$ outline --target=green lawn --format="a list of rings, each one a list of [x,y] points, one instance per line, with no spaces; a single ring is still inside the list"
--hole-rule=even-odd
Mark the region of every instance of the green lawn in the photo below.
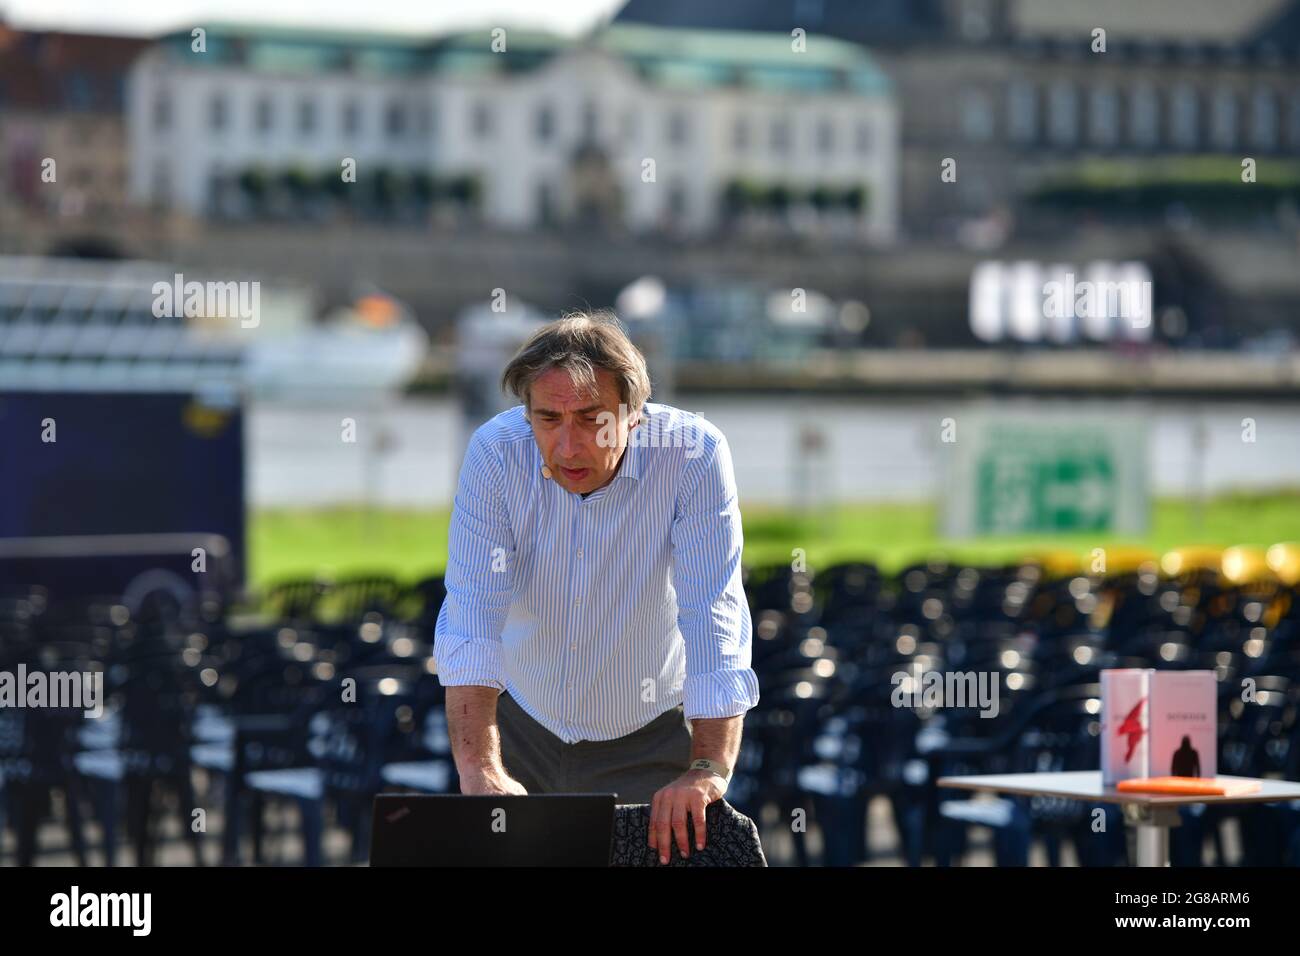
[[[1139,539],[1091,535],[945,540],[937,534],[935,506],[928,504],[879,504],[848,507],[804,517],[788,511],[745,509],[746,561],[752,563],[789,562],[794,548],[804,548],[809,568],[849,559],[870,559],[889,571],[940,551],[970,561],[1013,561],[1034,550],[1063,548],[1086,554],[1094,548],[1133,545],[1161,551],[1186,544],[1265,546],[1281,541],[1300,540],[1300,491],[1259,495],[1236,495],[1209,500],[1198,522],[1192,503],[1180,500],[1156,501],[1150,533]],[[274,509],[255,512],[250,520],[251,583],[259,585],[289,577],[316,573],[335,575],[365,571],[390,573],[409,580],[444,569],[449,511],[391,510],[371,512],[358,508],[303,510]]]

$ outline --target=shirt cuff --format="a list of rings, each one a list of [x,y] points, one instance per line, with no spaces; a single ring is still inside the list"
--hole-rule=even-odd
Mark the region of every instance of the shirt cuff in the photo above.
[[[749,668],[730,670],[719,670],[687,677],[684,684],[684,717],[689,720],[701,718],[728,718],[742,715],[757,704],[759,697],[759,684],[755,672]]]
[[[491,687],[501,692],[506,689],[500,679],[502,656],[502,643],[496,640],[470,638],[462,640],[451,649],[444,659],[435,657],[436,671],[439,681],[444,687],[455,686],[480,686]]]

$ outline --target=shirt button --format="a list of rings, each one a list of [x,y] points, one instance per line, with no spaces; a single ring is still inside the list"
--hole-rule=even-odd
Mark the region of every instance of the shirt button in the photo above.
[[[576,557],[580,558],[584,555],[582,549],[578,549],[576,553]]]
[[[571,643],[570,647],[572,651],[573,650],[576,650],[576,643]]]
[[[582,602],[580,598],[575,600],[575,605],[581,605]]]

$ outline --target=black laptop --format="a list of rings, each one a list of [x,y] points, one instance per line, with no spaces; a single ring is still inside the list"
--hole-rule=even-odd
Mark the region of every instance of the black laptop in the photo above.
[[[540,794],[500,796],[381,794],[374,799],[370,866],[438,866],[461,867],[531,866],[608,867],[612,849],[615,795],[611,794]]]

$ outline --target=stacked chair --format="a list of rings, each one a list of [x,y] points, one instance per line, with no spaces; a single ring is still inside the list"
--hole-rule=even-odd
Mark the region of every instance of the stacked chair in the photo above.
[[[761,701],[745,715],[744,742],[726,799],[742,814],[792,836],[793,860],[802,865],[855,865],[879,860],[956,865],[982,838],[999,864],[1024,865],[1037,846],[1048,862],[1106,866],[1130,862],[1119,812],[1071,800],[979,798],[935,786],[945,774],[1091,770],[1099,767],[1100,671],[1113,666],[1213,670],[1219,684],[1219,772],[1300,780],[1300,545],[1268,548],[1182,548],[1163,554],[1117,549],[1098,557],[1048,551],[996,566],[935,557],[887,574],[866,561],[813,569],[776,565],[743,569],[754,628],[752,662],[760,683]],[[103,716],[54,709],[0,710],[0,825],[21,864],[40,860],[40,827],[54,815],[58,839],[79,863],[116,863],[123,836],[138,864],[159,862],[158,845],[179,839],[193,863],[358,862],[367,858],[371,800],[384,789],[453,794],[460,790],[447,736],[445,698],[432,657],[433,631],[446,589],[438,576],[407,584],[378,573],[280,581],[240,605],[185,607],[161,593],[126,608],[120,596],[54,603],[41,588],[0,596],[0,669],[37,668],[99,674],[107,697]],[[1300,865],[1300,804],[1185,807],[1170,840],[1173,863]],[[904,697],[928,671],[982,674],[998,692],[995,714],[969,699],[964,707],[928,707]],[[872,806],[892,816],[893,846],[873,845],[867,816]],[[1241,855],[1231,854],[1224,837],[1235,827]]]

